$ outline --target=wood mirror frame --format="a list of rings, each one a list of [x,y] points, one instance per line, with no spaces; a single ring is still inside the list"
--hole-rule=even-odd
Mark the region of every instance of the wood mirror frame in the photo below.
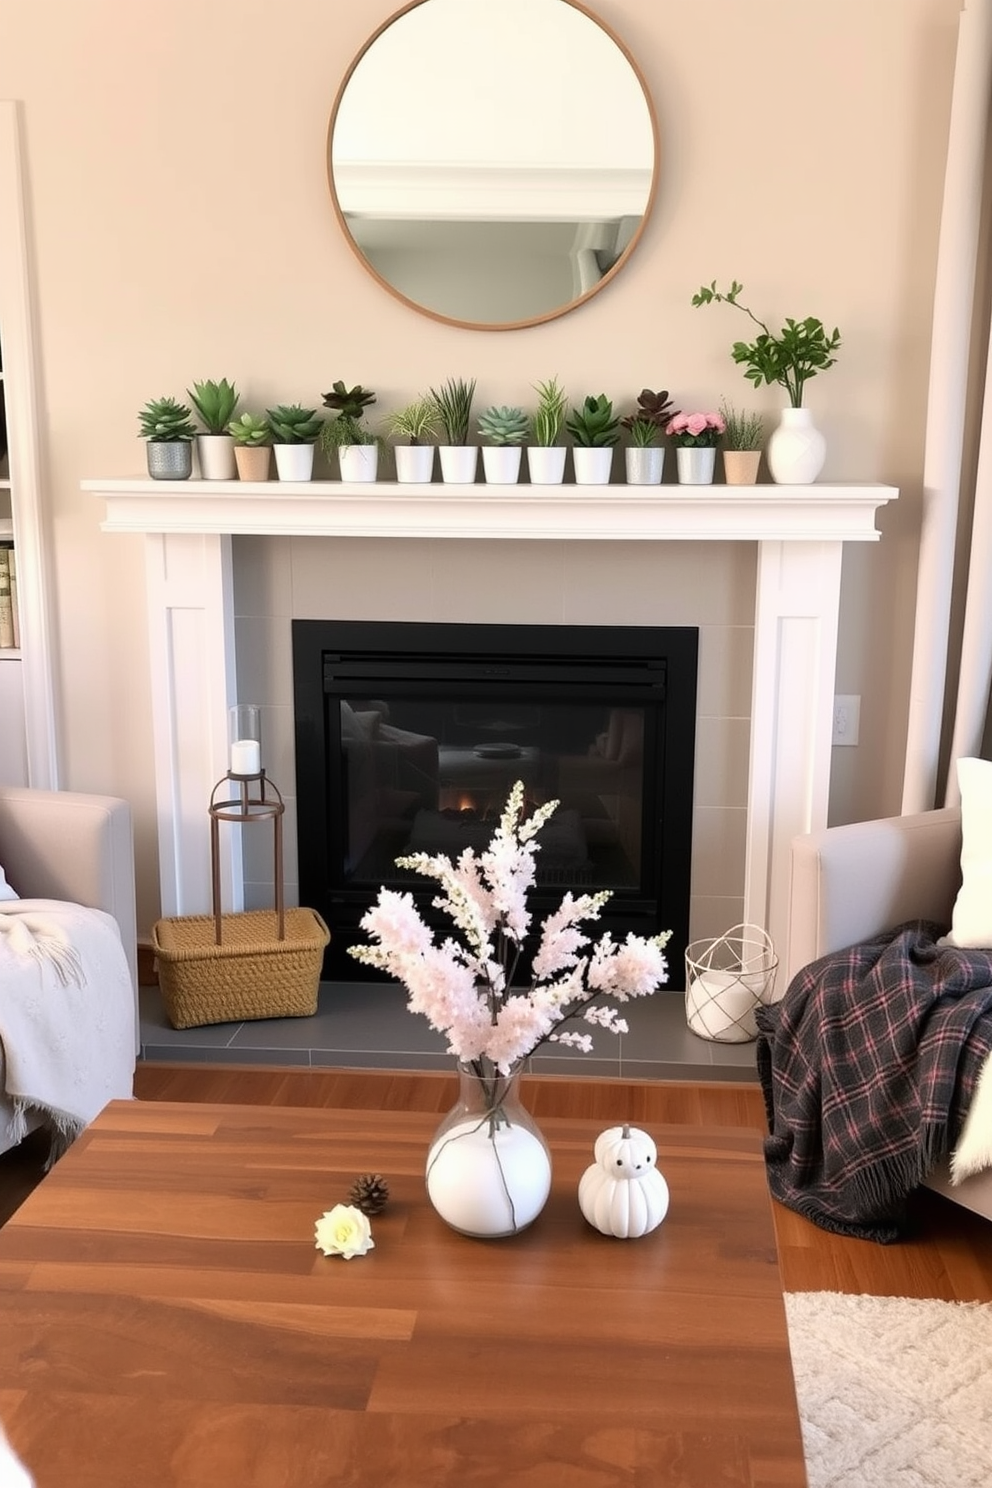
[[[622,40],[579,0],[411,0],[375,30],[348,68],[334,101],[327,134],[327,167],[331,201],[346,240],[368,273],[403,304],[438,321],[471,329],[506,330],[537,325],[572,311],[603,289],[628,261],[643,233],[657,193],[660,149],[656,113],[642,72]],[[566,148],[567,114],[558,95],[569,85],[568,105],[583,121],[567,138],[588,140],[593,154],[588,164],[497,159],[491,134],[489,159],[479,157],[483,173],[462,153],[470,133],[464,126],[439,134],[435,110],[447,99],[439,81],[437,40],[462,42],[463,19],[496,29],[474,41],[484,59],[473,53],[460,73],[439,71],[463,102],[486,97],[490,128],[534,139],[550,123],[559,152]],[[534,28],[556,32],[558,64],[546,65],[548,102],[535,97],[532,114],[522,114],[520,67],[540,70]],[[592,111],[596,85],[589,72],[575,73],[576,61],[589,65],[593,47],[611,85],[624,87],[598,121]],[[420,128],[428,140],[455,140],[454,156],[400,154],[388,138],[390,117],[400,121],[397,138],[408,153]],[[496,96],[493,45],[510,34],[514,69],[504,94]],[[632,131],[627,164],[617,166],[608,159],[626,125]],[[335,150],[336,135],[372,144],[368,159],[358,160],[345,144]],[[402,239],[408,269],[389,272],[386,260]],[[468,293],[490,299],[489,315],[466,314]],[[417,268],[437,275],[439,287],[417,290]],[[545,285],[521,281],[522,266],[539,267]],[[526,2],[527,31],[500,24],[520,15]],[[375,100],[386,95],[396,104],[390,116]],[[412,102],[404,102],[401,90],[408,69]],[[417,30],[429,54],[416,56]],[[500,271],[495,280],[485,260],[487,254]],[[464,270],[468,264],[481,270],[474,280]],[[457,3],[459,26],[449,24]]]

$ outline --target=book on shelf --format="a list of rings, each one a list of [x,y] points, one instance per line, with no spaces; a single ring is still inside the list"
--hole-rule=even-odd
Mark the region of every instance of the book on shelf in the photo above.
[[[17,643],[15,628],[11,576],[11,556],[13,552],[12,542],[0,542],[0,649],[13,649]]]

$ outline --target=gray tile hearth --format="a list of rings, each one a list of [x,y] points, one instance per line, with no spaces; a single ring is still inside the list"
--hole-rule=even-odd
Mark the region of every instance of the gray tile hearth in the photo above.
[[[315,1016],[225,1023],[178,1031],[169,1024],[157,987],[141,988],[141,1056],[144,1060],[414,1070],[450,1070],[451,1060],[442,1040],[423,1018],[407,1011],[405,989],[391,984],[338,982],[322,984]],[[588,1055],[552,1047],[531,1060],[533,1073],[667,1080],[755,1081],[755,1044],[722,1044],[698,1038],[686,1026],[683,994],[671,991],[629,1004],[624,1012],[631,1031],[619,1037],[593,1030],[594,1052]]]

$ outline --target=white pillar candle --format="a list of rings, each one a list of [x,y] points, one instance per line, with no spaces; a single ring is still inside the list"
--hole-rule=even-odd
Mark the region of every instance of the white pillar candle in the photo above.
[[[256,739],[237,739],[231,743],[230,760],[230,769],[232,774],[247,776],[258,775],[260,771],[260,742]]]
[[[751,1019],[747,1016],[753,1013],[757,1000],[755,992],[740,981],[740,974],[728,971],[710,970],[690,980],[687,990],[687,1015],[690,1026],[695,1030],[711,1037],[721,1035],[743,1022],[740,1033],[742,1041],[751,1031]]]

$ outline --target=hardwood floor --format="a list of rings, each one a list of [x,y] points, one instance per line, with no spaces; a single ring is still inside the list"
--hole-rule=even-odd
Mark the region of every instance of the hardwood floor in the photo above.
[[[987,1221],[924,1189],[911,1202],[911,1234],[896,1245],[886,1246],[831,1235],[776,1203],[774,1213],[783,1283],[786,1291],[819,1290],[992,1302],[992,1228]],[[301,1069],[141,1063],[136,1073],[135,1094],[141,1100],[208,1101],[334,1108],[446,1111],[454,1101],[455,1077],[433,1073]],[[714,1124],[765,1130],[763,1101],[758,1085],[575,1079],[558,1076],[529,1076],[524,1085],[525,1098],[534,1115],[557,1115],[588,1118],[606,1123],[627,1119],[650,1131],[652,1124]],[[42,1176],[43,1147],[36,1141],[24,1152],[0,1156],[0,1222],[8,1217]]]

